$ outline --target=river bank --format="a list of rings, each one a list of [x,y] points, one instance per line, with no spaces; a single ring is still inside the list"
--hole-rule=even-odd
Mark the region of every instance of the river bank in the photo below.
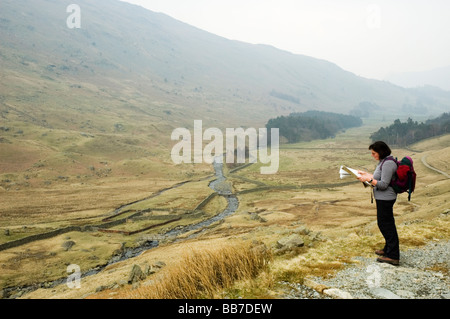
[[[194,233],[184,239],[189,239],[193,238],[199,234],[201,230],[233,214],[239,208],[239,202],[237,196],[233,195],[231,189],[224,189],[223,185],[227,183],[227,179],[223,172],[223,163],[214,162],[213,166],[215,173],[214,179],[209,183],[209,187],[219,196],[224,197],[227,201],[228,205],[222,212],[210,218],[200,222],[182,227],[177,227],[168,231],[164,234],[158,235],[158,240],[147,240],[143,241],[136,247],[122,249],[119,253],[113,256],[105,265],[99,266],[82,273],[80,278],[85,278],[97,274],[107,267],[118,262],[133,258],[138,256],[144,252],[159,246],[160,241],[171,240],[176,241],[178,236],[191,232]],[[19,287],[10,287],[6,288],[1,291],[0,298],[10,298],[14,299],[41,288],[53,288],[66,282],[67,278],[61,278],[57,280],[38,283],[31,285]],[[119,207],[115,210],[113,216],[120,213],[120,211],[131,205],[136,203],[136,202]],[[167,190],[163,190],[152,196],[152,197],[160,195]],[[189,182],[184,182],[173,187],[175,188],[181,186]]]

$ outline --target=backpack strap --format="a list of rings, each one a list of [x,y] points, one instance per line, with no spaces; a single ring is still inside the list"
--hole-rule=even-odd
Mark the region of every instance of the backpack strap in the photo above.
[[[413,179],[412,172],[410,171],[407,173],[408,177],[408,201],[411,201],[412,187],[412,177]]]
[[[381,171],[382,169],[382,167],[386,161],[391,160],[395,162],[397,165],[397,158],[396,160],[393,156],[389,156],[385,158],[382,162],[380,168]]]

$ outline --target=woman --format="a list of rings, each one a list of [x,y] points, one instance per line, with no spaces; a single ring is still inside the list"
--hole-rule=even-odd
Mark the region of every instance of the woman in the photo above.
[[[362,182],[368,182],[374,186],[374,196],[376,201],[378,226],[385,240],[385,247],[381,250],[374,251],[379,257],[376,261],[387,263],[394,265],[399,265],[400,254],[398,233],[396,227],[393,212],[393,207],[397,199],[397,195],[393,188],[390,186],[390,182],[397,170],[397,165],[391,156],[391,150],[387,144],[381,141],[377,141],[368,148],[372,153],[372,157],[379,162],[373,174],[361,171],[359,180]]]

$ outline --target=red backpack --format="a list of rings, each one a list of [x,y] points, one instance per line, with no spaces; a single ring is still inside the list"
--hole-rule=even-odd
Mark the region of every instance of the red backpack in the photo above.
[[[417,175],[414,169],[413,162],[412,158],[408,156],[404,157],[400,162],[395,157],[389,156],[383,161],[382,166],[386,160],[390,160],[394,161],[397,165],[397,170],[392,179],[390,185],[394,190],[395,192],[399,194],[403,193],[408,192],[408,200],[411,201],[411,195],[415,189],[416,179]]]

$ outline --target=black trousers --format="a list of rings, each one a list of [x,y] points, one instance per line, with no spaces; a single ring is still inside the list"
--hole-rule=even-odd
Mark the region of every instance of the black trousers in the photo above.
[[[378,226],[384,238],[386,243],[384,248],[385,256],[392,259],[399,260],[400,258],[399,238],[398,235],[393,212],[393,207],[396,201],[397,200],[392,200],[388,201],[384,200],[376,200],[377,210],[377,218]]]

